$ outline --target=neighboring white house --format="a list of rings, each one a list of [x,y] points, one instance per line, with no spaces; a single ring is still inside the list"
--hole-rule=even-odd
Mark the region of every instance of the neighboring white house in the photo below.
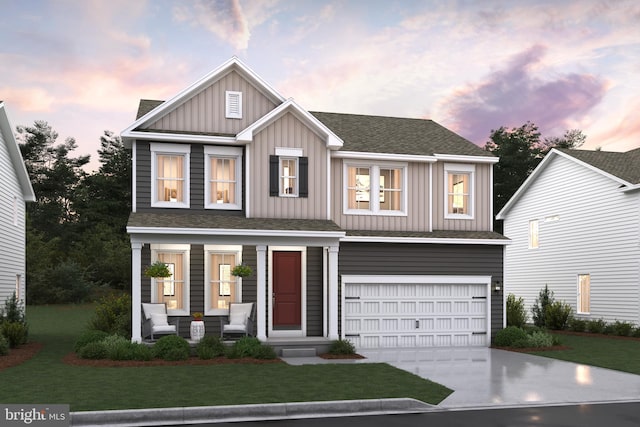
[[[25,261],[26,243],[26,235],[25,202],[35,201],[35,196],[10,122],[6,110],[4,102],[0,100],[0,307],[4,307],[5,300],[15,292],[18,298],[26,302],[26,265]]]
[[[540,290],[546,285],[555,293],[556,300],[562,300],[571,305],[576,316],[585,319],[603,319],[608,322],[618,320],[640,324],[640,148],[623,153],[599,151],[571,150],[552,150],[498,214],[496,218],[504,220],[504,234],[514,242],[506,247],[504,273],[504,291],[524,298],[529,315]]]

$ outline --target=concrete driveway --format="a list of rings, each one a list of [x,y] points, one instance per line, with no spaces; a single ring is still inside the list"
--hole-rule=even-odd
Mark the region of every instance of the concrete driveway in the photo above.
[[[448,348],[416,349],[384,349],[359,351],[370,362],[384,362],[446,386],[456,391],[438,406],[445,408],[481,407],[494,406],[555,404],[636,400],[640,399],[640,376],[616,371],[525,354],[481,347],[467,348]]]

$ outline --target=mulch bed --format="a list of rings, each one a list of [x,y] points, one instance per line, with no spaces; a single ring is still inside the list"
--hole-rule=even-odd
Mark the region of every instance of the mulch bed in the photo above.
[[[0,356],[0,371],[12,367],[19,365],[27,361],[33,357],[44,346],[40,343],[35,342],[31,342],[9,350],[9,354],[4,356]]]
[[[529,347],[523,348],[507,347],[491,346],[491,348],[510,351],[516,352],[527,353],[532,352],[555,351],[569,350],[571,347],[559,345],[555,346],[549,347]]]
[[[357,354],[351,354],[339,355],[327,353],[323,353],[325,354],[320,354],[319,357],[326,359],[365,359],[365,357],[361,355]]]
[[[220,357],[206,360],[195,357],[191,357],[183,361],[167,361],[160,359],[155,359],[148,361],[119,361],[103,359],[99,360],[81,359],[73,352],[68,354],[63,358],[63,362],[70,365],[80,366],[101,367],[145,367],[168,366],[186,366],[209,365],[232,364],[264,364],[285,363],[280,359],[268,359],[270,360],[249,358],[231,359],[224,357]]]

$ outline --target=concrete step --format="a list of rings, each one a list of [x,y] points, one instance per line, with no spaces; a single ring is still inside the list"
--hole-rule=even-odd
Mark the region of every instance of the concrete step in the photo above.
[[[313,357],[317,356],[316,348],[282,348],[282,357]]]

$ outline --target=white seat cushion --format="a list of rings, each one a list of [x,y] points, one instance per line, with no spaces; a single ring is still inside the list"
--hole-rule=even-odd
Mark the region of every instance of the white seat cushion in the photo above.
[[[175,333],[176,331],[176,326],[174,325],[163,325],[155,326],[156,325],[152,326],[152,332],[155,333],[166,332]]]
[[[168,321],[167,314],[163,313],[151,313],[151,322],[154,327],[159,326],[169,326]]]
[[[245,333],[246,331],[246,325],[240,325],[228,324],[223,326],[223,330],[224,332],[233,333]]]
[[[238,326],[244,328],[247,318],[246,314],[243,312],[236,312],[229,315],[229,322],[231,325]]]
[[[144,313],[146,319],[151,319],[151,315],[155,313],[165,314],[166,316],[166,308],[165,304],[153,303],[142,303],[142,305]]]

